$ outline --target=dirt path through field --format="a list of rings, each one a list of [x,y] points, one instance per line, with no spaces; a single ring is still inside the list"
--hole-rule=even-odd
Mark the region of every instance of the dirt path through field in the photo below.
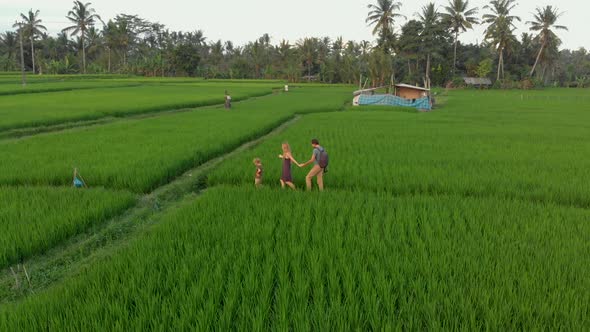
[[[172,209],[182,206],[183,202],[194,200],[206,189],[205,179],[208,172],[228,158],[254,147],[265,140],[281,133],[300,119],[302,115],[296,115],[268,133],[246,143],[233,150],[208,161],[186,172],[171,182],[140,198],[137,204],[123,214],[90,229],[49,250],[44,254],[33,257],[20,264],[4,269],[0,271],[0,304],[13,302],[40,291],[59,281],[76,274],[82,269],[102,259],[107,259],[119,249],[125,247],[132,238],[160,221],[163,215]]]

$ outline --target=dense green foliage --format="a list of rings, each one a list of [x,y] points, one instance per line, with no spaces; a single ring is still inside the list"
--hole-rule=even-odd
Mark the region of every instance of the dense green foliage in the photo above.
[[[211,105],[223,103],[225,89],[231,94],[234,102],[249,97],[259,96],[271,93],[271,86],[260,84],[245,85],[227,84],[196,84],[164,85],[130,87],[117,89],[103,89],[81,90],[29,95],[0,96],[0,130],[13,128],[42,125],[48,125],[77,120],[90,120],[108,116],[121,116],[129,114],[143,113]]]
[[[539,84],[570,86],[590,85],[590,56],[585,49],[561,50],[560,9],[549,6],[536,9],[537,13],[525,17],[512,19],[516,3],[512,1],[491,1],[504,9],[492,15],[498,19],[487,20],[490,8],[478,8],[474,2],[452,0],[424,5],[432,10],[430,15],[417,15],[427,19],[409,19],[403,23],[402,16],[412,17],[403,2],[392,0],[365,1],[369,6],[367,12],[358,12],[358,21],[365,20],[372,27],[376,41],[347,41],[340,37],[307,36],[293,43],[280,39],[272,40],[268,33],[242,45],[236,45],[229,40],[208,40],[203,30],[189,31],[172,31],[162,24],[144,19],[135,15],[120,14],[107,19],[101,25],[97,20],[87,25],[85,33],[75,24],[74,36],[63,32],[55,36],[24,30],[25,39],[34,38],[35,57],[32,47],[25,47],[24,61],[27,69],[31,69],[36,61],[36,73],[53,74],[92,73],[118,73],[151,76],[195,76],[211,78],[275,78],[293,81],[319,80],[330,83],[363,83],[367,77],[373,85],[388,83],[392,74],[396,81],[417,82],[432,81],[433,85],[443,85],[461,76],[475,76],[478,64],[487,60],[494,62],[493,72],[504,73],[499,77],[509,83],[529,80],[535,63],[538,68],[533,80]],[[19,68],[18,35],[16,31],[7,31],[0,35],[0,70],[15,71]],[[485,42],[468,45],[458,42],[459,33],[475,27],[481,21],[488,33],[479,37]],[[524,23],[532,19],[530,26],[519,37],[510,23],[521,19]],[[545,30],[539,31],[538,26],[546,27],[551,33],[551,38],[547,41]],[[554,11],[553,19],[538,12]],[[42,24],[43,13],[38,13],[37,17]],[[527,8],[528,13],[536,8]]]
[[[43,294],[0,309],[0,329],[111,330],[123,327],[141,330],[346,330],[432,329],[503,330],[525,329],[578,330],[589,325],[590,281],[586,273],[590,256],[580,254],[589,251],[589,211],[514,200],[467,198],[459,196],[391,196],[382,194],[333,192],[318,194],[215,188],[169,215],[166,220],[119,252]]]
[[[212,109],[166,115],[154,118],[116,122],[108,125],[82,128],[53,134],[40,135],[18,140],[0,141],[0,149],[4,155],[0,162],[0,184],[64,185],[69,183],[72,168],[79,167],[91,186],[102,185],[112,188],[144,192],[167,182],[185,170],[233,148],[272,129],[297,113],[340,110],[350,97],[350,88],[300,88],[285,94],[279,94],[235,104],[231,111]],[[101,95],[108,92],[97,90],[89,90],[84,93]],[[179,86],[180,91],[194,88]]]
[[[449,100],[443,110],[430,113],[379,111],[387,108],[353,108],[354,111],[338,114],[319,114],[306,117],[281,136],[267,141],[251,152],[237,157],[220,168],[210,176],[210,184],[226,183],[241,184],[250,182],[251,175],[243,171],[255,156],[261,158],[265,166],[267,183],[278,185],[282,162],[277,158],[283,141],[290,142],[296,159],[301,162],[309,160],[311,153],[310,139],[317,137],[333,158],[325,179],[328,187],[355,190],[379,190],[399,194],[416,193],[429,194],[452,193],[470,196],[491,196],[516,197],[590,207],[588,191],[590,159],[582,156],[590,155],[589,94],[581,95],[572,89],[530,93],[525,97],[519,93],[457,91],[450,94]],[[295,169],[294,174],[299,186],[303,184],[306,171]]]
[[[0,201],[2,205],[0,212],[0,249],[0,267],[4,267],[8,264],[15,263],[32,255],[41,253],[71,236],[80,232],[89,227],[120,213],[135,201],[134,196],[127,192],[116,192],[99,189],[83,190],[77,190],[69,188],[25,187],[0,187]]]

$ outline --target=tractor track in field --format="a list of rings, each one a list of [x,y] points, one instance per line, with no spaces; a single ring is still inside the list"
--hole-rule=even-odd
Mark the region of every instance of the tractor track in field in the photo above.
[[[103,117],[95,119],[66,121],[55,125],[44,125],[10,129],[0,130],[0,141],[5,140],[24,138],[41,134],[51,133],[64,131],[72,129],[103,125],[122,121],[148,119],[166,115],[196,111],[204,109],[215,109],[224,107],[223,103],[219,104],[215,103],[192,107],[188,106],[187,107],[166,109],[145,112],[115,115],[106,115]],[[267,93],[244,98],[234,102],[236,104],[246,101],[273,96],[276,93],[271,91]]]
[[[237,148],[216,157],[185,172],[174,180],[140,197],[135,205],[121,214],[89,229],[48,250],[43,254],[34,256],[22,262],[0,269],[0,305],[17,301],[39,292],[48,287],[69,277],[74,276],[98,261],[106,259],[117,250],[125,247],[133,237],[160,222],[164,214],[188,201],[193,200],[207,190],[206,177],[209,172],[225,160],[237,154],[252,148],[269,138],[279,134],[298,121],[303,115],[295,115],[270,131],[257,138],[244,143]]]

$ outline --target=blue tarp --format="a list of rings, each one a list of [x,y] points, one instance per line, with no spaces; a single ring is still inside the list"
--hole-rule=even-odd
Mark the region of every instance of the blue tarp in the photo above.
[[[383,105],[394,106],[413,107],[419,109],[427,110],[431,110],[431,105],[430,101],[428,97],[424,97],[419,99],[407,99],[387,94],[382,94],[380,95],[360,95],[359,100],[359,105]]]

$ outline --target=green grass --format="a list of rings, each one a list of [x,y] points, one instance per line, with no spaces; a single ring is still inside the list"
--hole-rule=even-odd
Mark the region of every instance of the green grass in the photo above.
[[[68,75],[33,75],[32,72],[26,72],[26,83],[48,83],[66,81],[84,81],[101,79],[108,80],[117,80],[128,79],[144,80],[145,78],[137,76],[121,75],[112,74],[110,75],[91,75],[93,74],[83,75],[74,74]],[[22,82],[22,77],[20,72],[14,72],[12,73],[6,73],[0,76],[0,84],[5,84],[20,85]]]
[[[432,196],[412,195],[395,197],[383,194],[334,192],[308,194],[267,190],[216,188],[208,191],[203,198],[185,205],[172,213],[161,223],[123,249],[52,289],[22,302],[0,308],[0,330],[115,330],[121,327],[135,329],[196,330],[436,330],[581,330],[590,324],[590,279],[587,274],[589,242],[589,212],[585,210],[494,198],[467,198],[451,195]]]
[[[120,116],[135,114],[219,104],[223,104],[225,88],[229,90],[234,101],[271,93],[270,87],[266,85],[234,86],[219,84],[207,85],[156,85],[132,87],[116,89],[102,89],[82,90],[26,95],[0,96],[0,130],[64,123],[69,121],[92,120],[109,116]]]
[[[89,127],[17,140],[0,141],[0,149],[4,155],[0,162],[0,184],[19,185],[65,185],[69,184],[72,168],[78,167],[90,185],[144,192],[166,183],[186,170],[234,148],[245,142],[265,133],[300,112],[339,110],[348,98],[348,89],[302,89],[286,94],[276,95],[234,104],[234,108],[229,112],[222,109],[213,109],[174,114],[147,119],[123,121],[101,126]]]
[[[520,97],[504,101],[506,107],[501,110],[492,97],[501,95],[492,94],[487,99],[483,93],[473,98],[459,92],[445,109],[430,113],[412,113],[385,111],[360,112],[356,111],[334,114],[320,114],[307,116],[279,137],[270,140],[253,150],[231,159],[210,175],[209,185],[250,183],[252,179],[247,170],[254,156],[262,158],[265,168],[265,181],[272,186],[277,186],[281,170],[281,161],[277,158],[283,141],[290,141],[296,160],[307,161],[311,156],[310,138],[318,138],[331,155],[331,165],[325,179],[327,187],[360,191],[384,191],[396,194],[456,194],[468,196],[492,196],[525,198],[535,201],[590,207],[590,172],[590,114],[585,103],[576,107],[576,101],[571,101],[571,108],[565,109],[567,103],[562,99],[560,108],[543,100],[528,107],[519,103]],[[295,167],[294,176],[298,187],[303,186],[306,172]],[[479,100],[484,104],[475,109],[467,109],[464,105]]]
[[[70,81],[43,83],[38,83],[30,84],[24,87],[19,85],[0,84],[0,96],[24,94],[54,92],[89,89],[106,88],[119,88],[130,87],[139,85],[139,83],[113,82],[93,81],[87,80],[85,81],[75,81],[77,82]]]
[[[211,79],[183,77],[149,77],[111,74],[111,75],[102,74],[92,75],[94,74],[82,75],[78,74],[68,75],[33,75],[27,72],[26,79],[27,84],[49,83],[68,82],[82,82],[93,81],[114,82],[137,83],[221,83],[225,84],[229,83],[246,84],[272,84],[273,86],[282,87],[286,82],[281,80],[237,79]],[[4,85],[21,86],[22,80],[20,72],[16,73],[9,73],[4,75],[0,74],[0,85]]]
[[[99,189],[85,190],[78,190],[70,188],[24,187],[0,187],[0,201],[2,205],[0,212],[0,249],[0,267],[19,262],[35,254],[40,254],[71,236],[81,232],[87,228],[120,213],[135,202],[134,196],[127,192],[116,192]]]
[[[588,274],[590,243],[590,95],[587,90],[503,91],[443,91],[444,106],[428,114],[400,108],[353,108],[337,113],[352,99],[351,88],[302,85],[290,92],[236,103],[230,112],[213,108],[114,123],[0,142],[0,185],[68,185],[73,167],[78,166],[90,185],[146,193],[187,170],[267,132],[296,114],[303,115],[293,126],[256,147],[224,161],[208,178],[209,187],[201,197],[185,196],[182,204],[158,215],[161,222],[145,229],[128,243],[101,251],[84,263],[72,263],[66,278],[24,300],[0,306],[0,330],[319,330],[582,330],[590,325],[590,278]],[[319,138],[330,154],[331,162],[324,193],[278,191],[281,163],[277,157],[282,141],[290,141],[295,157],[303,162],[311,156],[310,138]],[[26,210],[25,220],[40,224],[43,220],[21,206],[39,207],[44,217],[54,201],[67,202],[71,196],[28,202],[25,198],[45,195],[33,188],[30,193],[8,194],[9,220],[16,220]],[[260,190],[253,189],[253,157],[261,157],[265,168],[265,187]],[[171,90],[198,88],[200,81],[181,81],[162,85]],[[306,170],[293,168],[296,183],[301,189]],[[240,82],[241,88],[273,88],[265,83]],[[94,216],[70,235],[103,219]],[[55,217],[41,226],[52,227],[65,219]],[[53,188],[75,195],[88,192]],[[145,89],[159,89],[155,78]],[[128,82],[136,78],[118,78],[109,82]],[[131,104],[122,104],[121,112],[130,112]],[[207,82],[202,86],[212,86],[225,83]],[[86,211],[73,205],[73,212]]]

